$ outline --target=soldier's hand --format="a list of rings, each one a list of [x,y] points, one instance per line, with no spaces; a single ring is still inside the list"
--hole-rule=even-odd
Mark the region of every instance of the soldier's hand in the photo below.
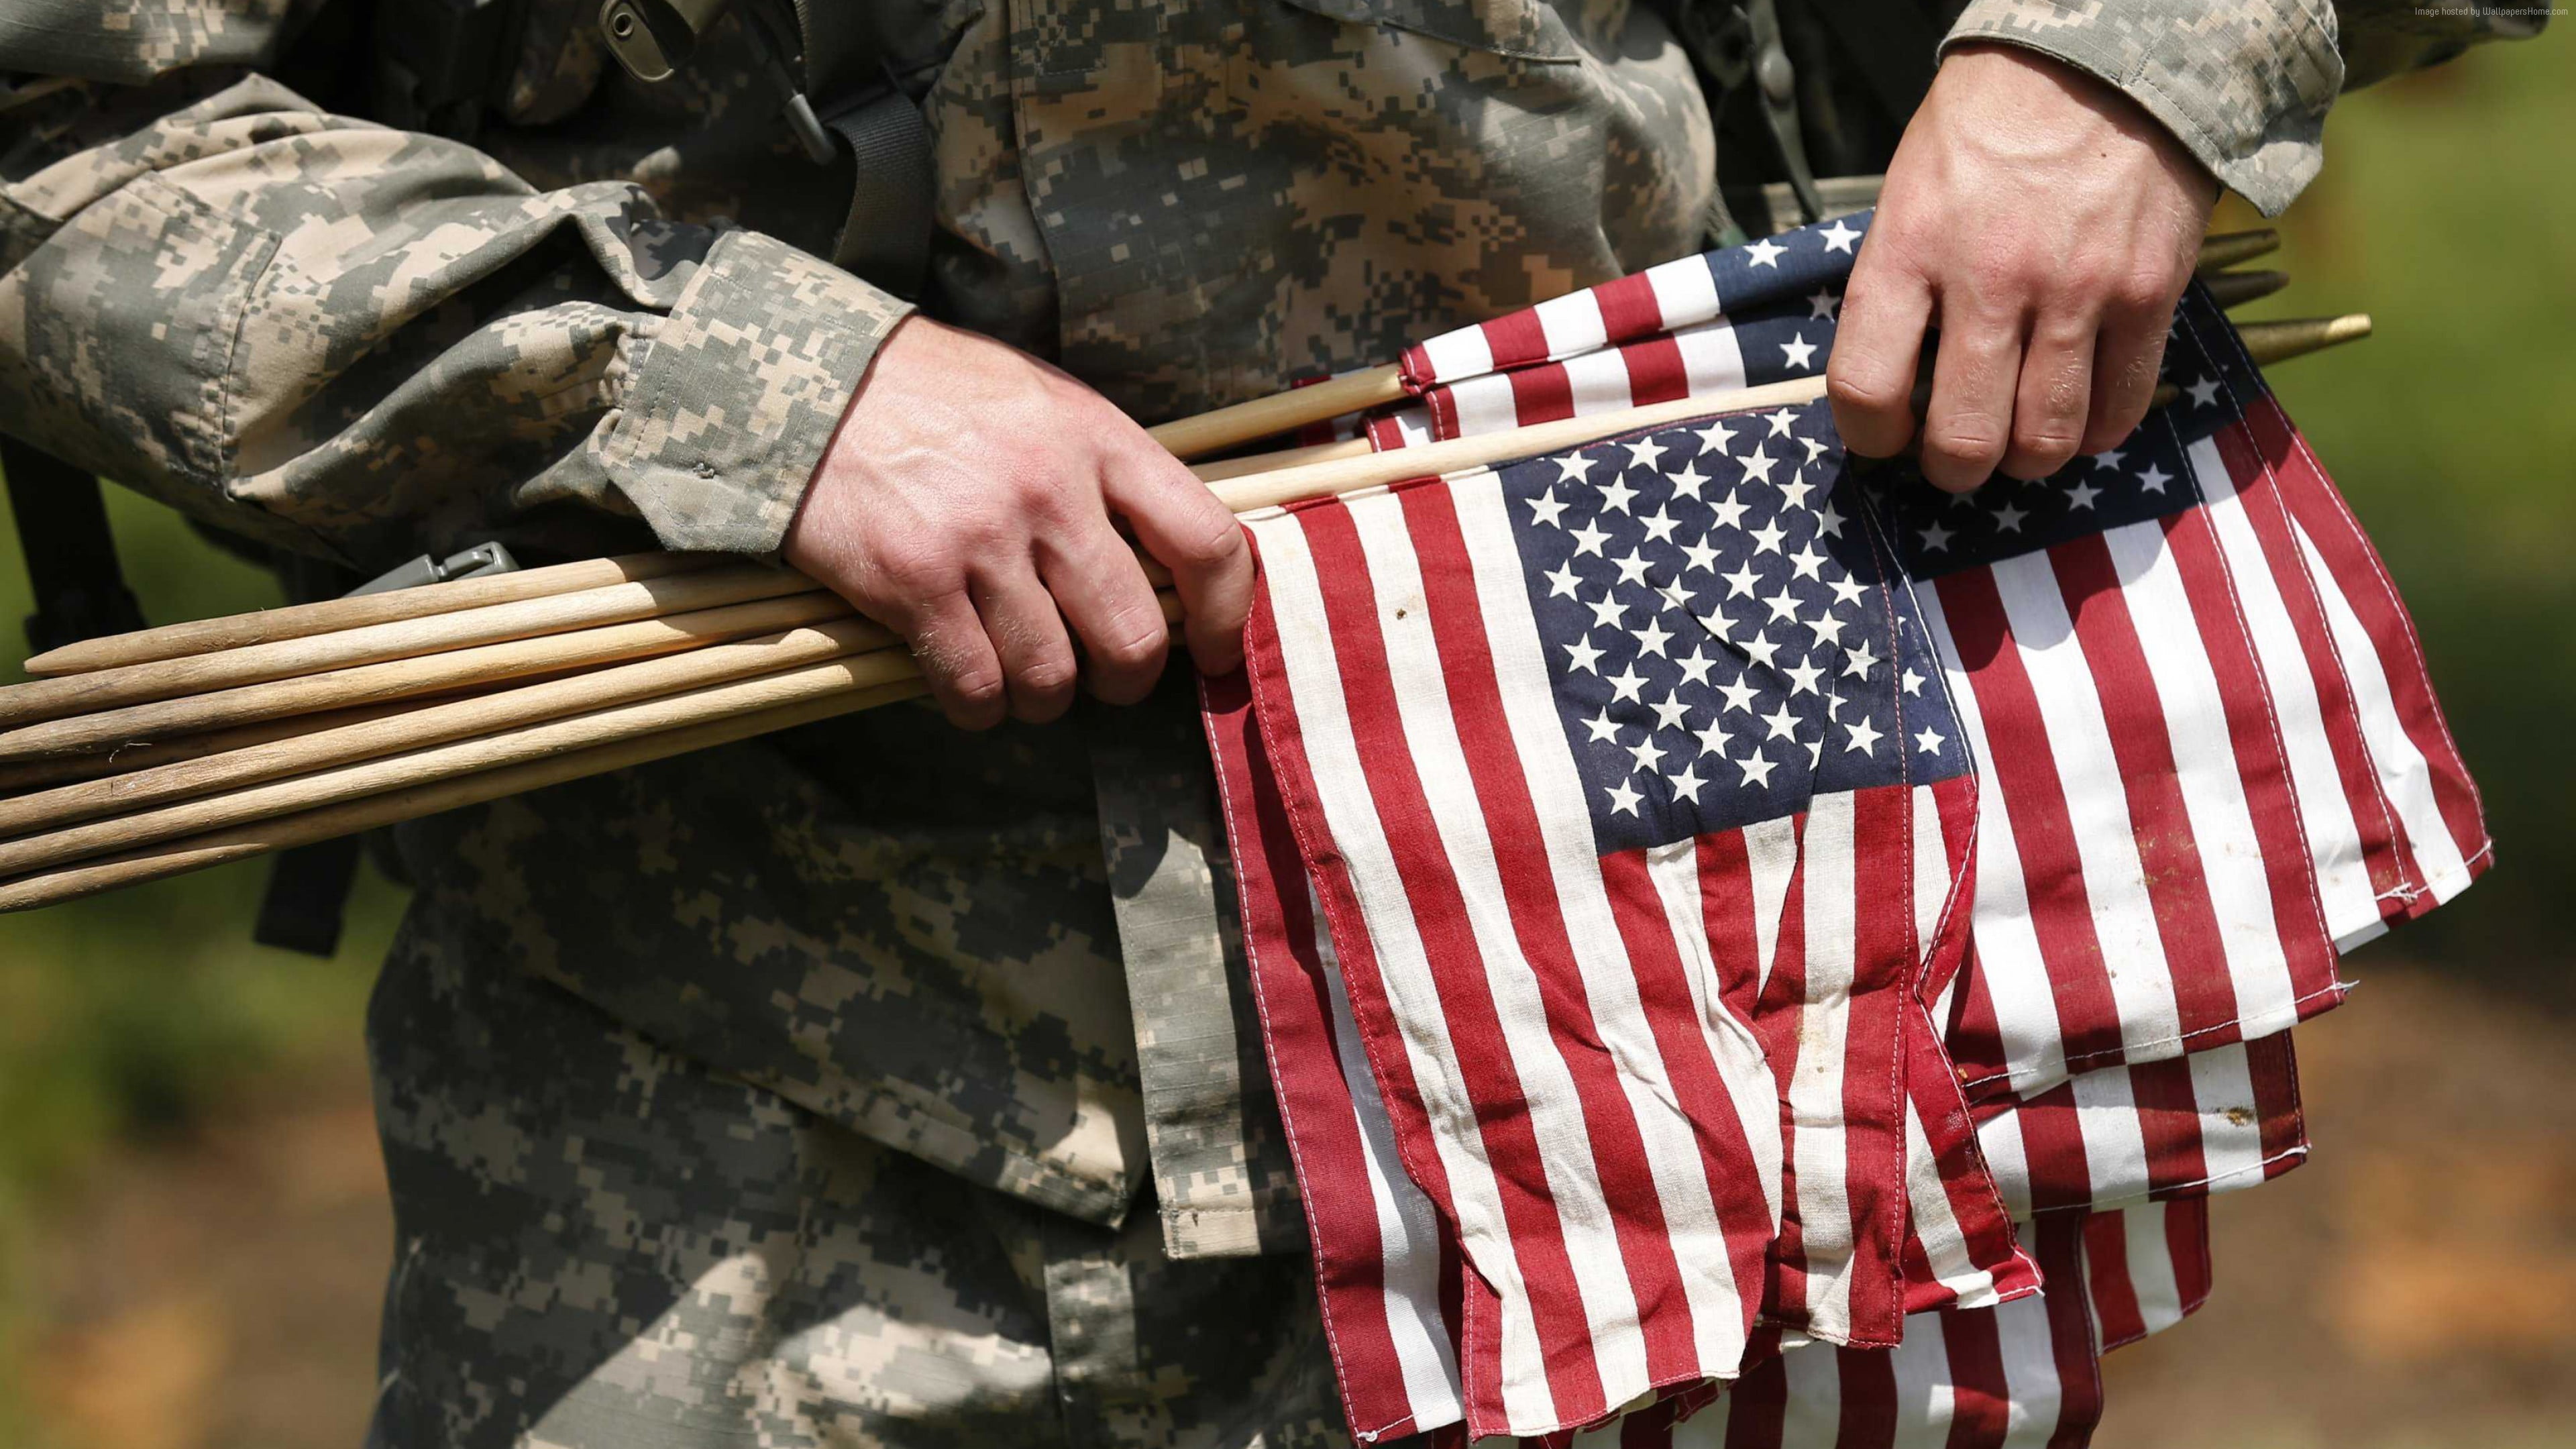
[[[1187,469],[1109,402],[1062,371],[991,340],[917,317],[903,321],[885,343],[819,465],[785,541],[786,558],[910,642],[938,702],[958,725],[982,729],[1009,715],[1040,722],[1064,713],[1080,677],[1101,699],[1132,703],[1149,692],[1165,663],[1168,630],[1151,585],[1116,520],[1174,574],[1194,659],[1212,673],[1236,667],[1253,582],[1249,550],[1231,513]]]
[[[2136,427],[2151,400],[2173,306],[2188,282],[2218,183],[2167,130],[2120,92],[2064,64],[2016,47],[1961,47],[1945,60],[1890,165],[1878,210],[1853,269],[1828,375],[1837,428],[1854,452],[1883,457],[1902,451],[1916,431],[1911,399],[1927,328],[1940,330],[1920,448],[1922,472],[1943,489],[1967,491],[1999,467],[2014,478],[2044,477],[2078,453],[2104,451]]]

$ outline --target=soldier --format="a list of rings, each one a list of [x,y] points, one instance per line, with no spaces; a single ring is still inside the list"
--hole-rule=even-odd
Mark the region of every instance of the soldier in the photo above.
[[[2167,317],[2220,184],[2276,212],[2316,170],[2321,117],[2339,89],[2538,22],[2305,0],[1977,0],[1968,6],[1557,6],[1538,0],[1250,0],[1192,5],[619,3],[554,0],[20,0],[0,23],[0,428],[254,540],[364,568],[497,537],[531,559],[655,546],[784,558],[904,633],[922,658],[940,710],[887,710],[426,821],[397,832],[415,897],[369,1013],[380,1125],[397,1218],[372,1444],[1255,1444],[1341,1438],[1286,1169],[1223,952],[1227,902],[1180,670],[1161,692],[1166,633],[1126,536],[1173,569],[1198,665],[1232,667],[1252,576],[1232,520],[1138,426],[1390,356],[1406,340],[1692,251],[1728,225],[1720,177],[1886,167],[1884,205],[1847,296],[1831,391],[1844,434],[1865,453],[1907,446],[1919,343],[1941,325],[1921,450],[1936,482],[2037,474],[2126,433],[2145,408]]]

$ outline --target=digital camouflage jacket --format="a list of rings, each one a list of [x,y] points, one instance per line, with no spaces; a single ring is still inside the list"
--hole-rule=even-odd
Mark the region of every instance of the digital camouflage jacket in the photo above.
[[[1028,1394],[1105,1439],[1297,1437],[1190,1397],[1206,1378],[1305,1384],[1292,1254],[1258,1277],[1190,1279],[1258,1339],[1158,1334],[1142,1303],[1184,1297],[1178,1260],[1293,1248],[1299,1227],[1226,950],[1229,904],[1185,682],[1146,707],[966,737],[914,707],[872,713],[417,823],[398,835],[416,894],[369,1023],[399,1240],[386,1317],[384,1442],[644,1442],[600,1426],[653,1422],[656,1442],[823,1442],[936,1419],[961,1442],[997,1442]],[[594,0],[525,0],[473,142],[397,131],[365,119],[390,55],[375,0],[13,0],[0,27],[0,427],[223,529],[367,570],[497,537],[534,560],[652,546],[773,555],[836,421],[907,304],[830,264],[851,185],[800,153],[731,21],[675,79],[640,85],[604,57]],[[927,65],[939,227],[922,309],[1052,358],[1149,423],[1393,356],[1402,343],[1700,247],[1722,158],[1699,82],[1659,8],[1616,0],[1226,0],[1189,4],[897,0],[878,6],[893,52]],[[1899,8],[1924,34],[2037,47],[2134,95],[2228,184],[2276,211],[2317,168],[2321,118],[2339,88],[2528,22],[2425,14],[2388,0],[1982,0]],[[1080,1341],[1100,1304],[1128,1304],[1105,1346]],[[1158,1221],[1122,1230],[1152,1162]]]

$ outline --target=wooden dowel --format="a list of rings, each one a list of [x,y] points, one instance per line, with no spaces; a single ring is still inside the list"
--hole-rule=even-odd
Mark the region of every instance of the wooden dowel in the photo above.
[[[0,730],[0,762],[93,751],[122,744],[153,741],[252,721],[414,696],[557,670],[671,653],[851,614],[844,600],[811,587],[807,592],[628,622],[380,662],[105,710]]]
[[[1405,393],[1398,365],[1387,364],[1167,423],[1148,430],[1153,437],[1181,460],[1194,459],[1313,423],[1400,399]]]
[[[2278,250],[2281,239],[2277,229],[2265,227],[2239,232],[2208,235],[2199,246],[2195,268],[2196,272],[2204,274],[2217,272]]]
[[[585,560],[450,582],[179,623],[72,643],[28,659],[23,666],[30,676],[57,676],[210,652],[656,578],[709,566],[722,556],[702,553],[642,553]]]
[[[2222,309],[2230,309],[2278,292],[2289,283],[2288,274],[2276,270],[2223,271],[2202,276],[2200,280]]]
[[[419,699],[405,699],[315,714],[272,719],[137,745],[127,745],[88,753],[0,763],[0,796],[18,795],[199,758],[419,708]],[[479,691],[452,691],[448,696]]]
[[[2369,314],[2348,314],[2329,318],[2290,319],[2239,324],[2237,329],[2251,358],[2259,365],[2269,365],[2370,336],[2374,325]]]
[[[1211,483],[1281,468],[1368,454],[1375,450],[1368,437],[1360,436],[1327,443],[1246,455],[1194,466],[1192,472],[1203,481]]]
[[[871,622],[852,616],[811,627],[799,628],[426,706],[413,707],[323,730],[294,733],[235,750],[0,800],[0,841],[97,817],[141,811],[223,791],[612,706],[893,646],[891,634]],[[0,877],[31,866],[12,865],[8,844],[0,842]]]
[[[265,820],[117,856],[86,861],[0,884],[0,912],[25,910],[380,827],[654,761],[917,696],[926,688],[915,679],[837,694],[572,751],[516,765],[344,801],[289,816]]]
[[[792,594],[820,587],[795,572],[755,565],[701,570],[564,594],[41,680],[0,689],[0,725],[21,724],[364,664]]]

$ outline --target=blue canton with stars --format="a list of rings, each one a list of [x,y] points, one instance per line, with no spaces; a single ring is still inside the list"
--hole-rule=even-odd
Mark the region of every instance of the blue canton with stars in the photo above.
[[[1604,851],[1651,846],[1801,812],[1816,793],[1925,782],[1964,773],[1968,755],[1901,577],[1892,582],[1870,522],[1850,500],[1849,471],[1825,403],[1761,414],[1735,414],[1510,465],[1500,475],[1565,733],[1582,774],[1598,841]]]

